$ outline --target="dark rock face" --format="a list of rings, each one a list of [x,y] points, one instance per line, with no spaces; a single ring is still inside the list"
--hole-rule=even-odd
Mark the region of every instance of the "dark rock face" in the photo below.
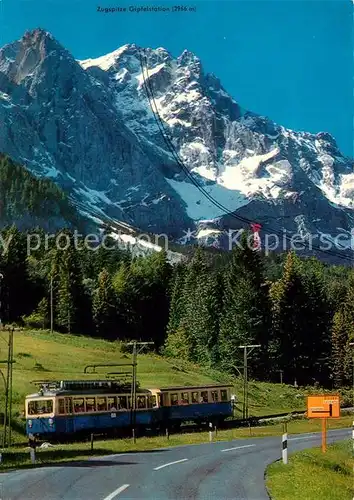
[[[275,230],[312,235],[350,233],[353,215],[354,182],[353,161],[341,154],[334,139],[324,131],[316,135],[288,130],[266,118],[245,110],[228,94],[216,76],[205,73],[200,60],[187,49],[176,59],[164,49],[141,49],[132,43],[100,58],[78,61],[47,32],[39,29],[25,34],[22,39],[4,47],[0,52],[0,119],[4,126],[0,128],[0,150],[38,175],[51,178],[68,192],[83,214],[100,219],[110,218],[131,224],[149,232],[165,233],[178,240],[189,227],[197,241],[206,240],[198,231],[217,230],[214,242],[224,245],[225,231],[239,227],[247,227],[251,221],[261,222],[264,233]]]
[[[188,219],[177,202],[172,199],[173,191],[140,146],[138,139],[122,122],[115,106],[111,93],[94,81],[82,68],[75,59],[48,34],[40,30],[25,35],[21,41],[6,47],[0,52],[0,90],[2,97],[0,101],[0,119],[5,125],[0,131],[0,150],[39,176],[49,177],[71,194],[81,207],[86,205],[87,212],[131,222],[139,226],[156,228],[161,218],[166,222],[160,225],[165,228],[183,225]],[[144,186],[144,194],[154,198],[154,193],[167,193],[158,210],[151,210],[147,215],[145,206],[140,206],[142,199],[134,194],[133,186]],[[158,214],[162,208],[163,216]]]

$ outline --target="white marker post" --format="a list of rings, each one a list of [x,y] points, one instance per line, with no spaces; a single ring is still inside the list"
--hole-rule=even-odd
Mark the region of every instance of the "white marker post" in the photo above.
[[[287,433],[286,424],[285,427],[285,431],[282,436],[282,458],[283,464],[287,464],[288,463],[288,459],[287,440]]]
[[[29,434],[29,438],[30,454],[31,463],[34,465],[36,461],[35,452],[36,444],[35,437],[33,434]]]
[[[210,421],[209,426],[209,441],[212,442],[213,438],[213,433],[212,428],[213,430],[213,425]]]

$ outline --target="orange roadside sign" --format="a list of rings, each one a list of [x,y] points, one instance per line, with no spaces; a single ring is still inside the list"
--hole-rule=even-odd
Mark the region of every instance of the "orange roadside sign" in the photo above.
[[[315,396],[307,396],[307,418],[340,418],[340,400],[339,395],[319,395]]]

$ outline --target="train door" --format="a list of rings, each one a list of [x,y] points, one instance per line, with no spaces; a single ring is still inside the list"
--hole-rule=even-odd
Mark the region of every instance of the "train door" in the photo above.
[[[65,397],[65,412],[67,416],[66,421],[66,433],[71,433],[75,432],[74,423],[73,409],[72,398],[70,397]]]

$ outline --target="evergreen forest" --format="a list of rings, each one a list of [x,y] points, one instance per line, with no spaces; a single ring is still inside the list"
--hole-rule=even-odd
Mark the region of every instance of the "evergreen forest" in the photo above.
[[[212,251],[202,247],[192,247],[182,262],[173,265],[169,264],[165,250],[142,257],[135,257],[112,241],[110,247],[80,245],[68,229],[56,234],[71,243],[60,249],[53,238],[29,253],[27,249],[28,233],[19,231],[14,225],[1,229],[0,280],[1,319],[3,323],[42,329],[50,328],[52,318],[54,329],[64,335],[69,333],[104,338],[112,341],[134,339],[154,342],[156,351],[166,356],[184,359],[206,367],[217,368],[236,375],[242,370],[242,344],[260,344],[260,348],[254,350],[249,362],[250,378],[278,382],[282,370],[284,383],[311,384],[331,388],[350,386],[352,378],[352,351],[349,343],[354,337],[354,271],[349,267],[328,265],[314,258],[301,258],[294,253],[265,255],[245,245],[230,252]],[[30,232],[38,235],[39,240],[46,241],[44,231],[38,228]]]

